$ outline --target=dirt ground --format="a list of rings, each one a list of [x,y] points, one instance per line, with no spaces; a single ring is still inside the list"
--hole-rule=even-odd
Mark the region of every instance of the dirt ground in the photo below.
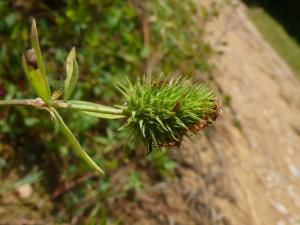
[[[280,225],[288,224],[293,225],[300,224],[300,120],[299,116],[300,102],[300,87],[299,79],[266,42],[246,16],[247,10],[245,6],[239,2],[235,2],[233,7],[224,7],[221,16],[208,25],[209,35],[208,39],[216,49],[220,50],[224,54],[215,58],[216,70],[213,76],[220,91],[230,99],[229,106],[223,108],[223,113],[215,128],[209,131],[210,146],[222,157],[227,190],[235,202],[223,201],[217,201],[223,215],[233,224],[269,225],[273,224]],[[197,141],[186,145],[196,147],[201,144]]]

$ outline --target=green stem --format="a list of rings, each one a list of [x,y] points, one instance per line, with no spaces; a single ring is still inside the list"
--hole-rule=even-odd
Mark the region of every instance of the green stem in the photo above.
[[[12,99],[10,100],[0,100],[0,106],[24,106],[29,105],[27,106],[32,106],[31,101],[28,99]]]
[[[89,105],[75,104],[70,102],[66,102],[59,100],[53,100],[55,101],[51,101],[50,106],[54,108],[71,109],[90,112],[94,112],[110,114],[117,115],[123,115],[123,110],[120,109],[107,106],[96,105]],[[47,106],[42,99],[38,98],[34,99],[18,99],[4,100],[0,100],[0,106],[31,106],[39,108],[46,107],[48,107]]]

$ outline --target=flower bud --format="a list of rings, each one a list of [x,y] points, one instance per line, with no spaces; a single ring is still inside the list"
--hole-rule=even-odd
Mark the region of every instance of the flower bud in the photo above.
[[[126,103],[123,108],[124,112],[128,118],[127,123],[121,128],[128,132],[136,142],[141,142],[145,144],[150,152],[154,146],[159,148],[163,147],[180,146],[184,136],[189,136],[200,131],[205,127],[212,124],[217,118],[219,111],[220,105],[215,98],[215,93],[205,85],[178,78],[165,79],[161,81],[152,81],[147,78],[144,81],[138,81],[134,86],[129,82],[125,85],[120,85],[119,89],[126,98]]]

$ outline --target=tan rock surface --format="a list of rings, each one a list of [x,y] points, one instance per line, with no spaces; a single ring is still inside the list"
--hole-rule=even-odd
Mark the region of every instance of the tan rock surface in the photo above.
[[[239,2],[235,2],[235,7],[226,6],[222,8],[220,17],[213,20],[207,27],[209,31],[208,39],[212,44],[214,48],[220,50],[223,54],[215,58],[216,70],[213,77],[221,93],[231,97],[230,105],[223,108],[223,112],[214,129],[209,131],[208,137],[210,141],[207,149],[212,148],[222,157],[225,185],[227,192],[233,197],[234,202],[217,200],[223,214],[234,224],[270,225],[275,224],[280,225],[289,224],[293,225],[300,224],[300,138],[299,134],[300,128],[300,84],[299,79],[267,43],[246,16],[247,10],[244,5]],[[200,149],[201,142],[194,141],[187,143],[186,147]],[[239,123],[240,129],[234,126],[234,121]]]

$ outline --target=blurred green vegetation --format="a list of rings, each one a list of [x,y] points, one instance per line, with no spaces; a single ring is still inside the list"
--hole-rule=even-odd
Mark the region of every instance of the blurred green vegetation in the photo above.
[[[277,1],[271,0],[243,0],[248,6],[253,7],[258,7],[262,8],[266,12],[284,28],[288,34],[294,38],[296,42],[300,43],[300,33],[299,22],[300,16],[299,12],[300,6],[300,1],[294,0]]]
[[[300,2],[292,0],[282,1],[258,0],[244,0],[245,3],[249,5],[249,12],[248,14],[250,18],[264,37],[273,47],[277,52],[285,61],[289,65],[296,75],[300,76],[300,28],[298,22],[300,18],[299,10],[300,6]]]
[[[109,105],[121,103],[120,95],[115,88],[115,84],[128,76],[133,79],[144,74],[177,73],[189,75],[207,71],[212,67],[206,60],[212,51],[209,46],[203,39],[203,31],[198,24],[209,18],[209,12],[202,6],[196,6],[193,0],[164,0],[141,1],[135,0],[79,0],[49,1],[22,0],[12,1],[0,1],[0,99],[27,98],[34,96],[21,69],[21,55],[29,46],[29,29],[32,16],[36,19],[41,43],[52,90],[59,90],[64,74],[64,60],[72,46],[76,46],[80,73],[78,86],[75,92],[75,99],[82,99]],[[130,145],[121,133],[116,131],[120,124],[115,121],[103,121],[77,113],[62,113],[68,124],[88,152],[109,173],[103,178],[99,178],[89,171],[89,167],[75,156],[64,138],[57,135],[57,130],[47,113],[22,107],[1,109],[0,116],[0,167],[2,180],[13,168],[22,176],[33,170],[42,171],[43,177],[38,181],[53,200],[52,214],[58,222],[75,221],[75,223],[106,224],[105,220],[116,221],[110,224],[122,224],[121,219],[110,210],[119,198],[130,198],[145,186],[141,174],[147,173],[153,180],[172,175],[176,164],[166,152],[155,152],[145,158],[145,151],[128,151],[125,145]],[[74,184],[71,189],[67,184]]]

